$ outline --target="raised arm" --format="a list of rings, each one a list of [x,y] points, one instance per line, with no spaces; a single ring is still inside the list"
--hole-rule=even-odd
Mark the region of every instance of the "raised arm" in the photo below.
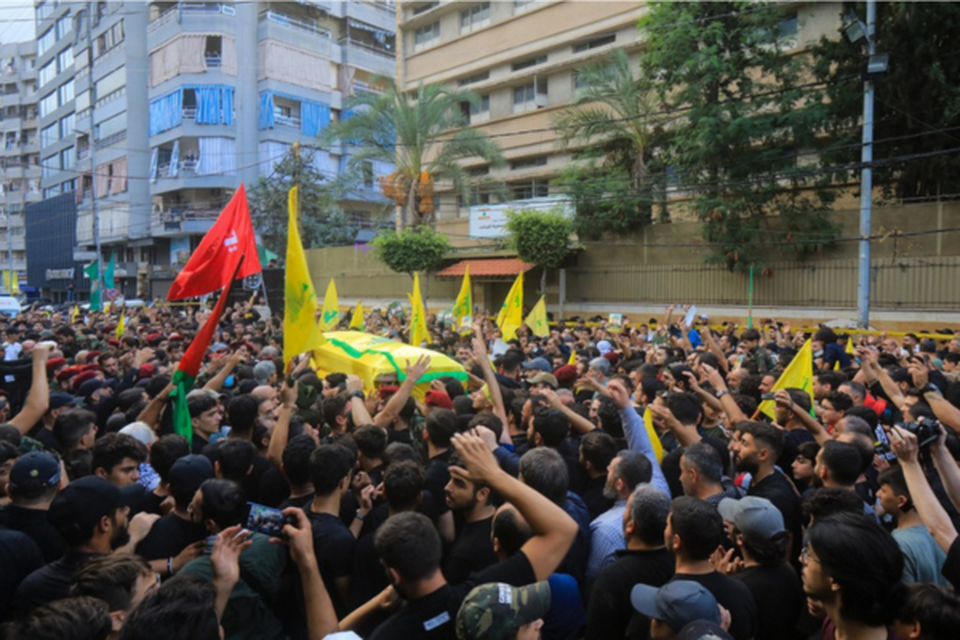
[[[52,344],[41,342],[34,347],[32,355],[32,380],[29,392],[23,407],[8,423],[16,427],[22,435],[26,435],[43,417],[49,406],[49,386],[46,368],[47,361],[53,348]]]
[[[307,627],[310,640],[320,640],[338,630],[338,622],[331,598],[320,575],[314,550],[312,530],[309,520],[301,509],[295,508],[284,509],[284,515],[293,521],[284,525],[283,533],[290,550],[290,554],[298,569],[302,586],[307,620]]]
[[[203,389],[211,390],[218,392],[221,390],[227,378],[239,363],[241,357],[239,353],[233,353],[227,357],[225,362],[216,375],[204,384]]]
[[[705,364],[700,365],[705,374],[708,382],[712,385],[717,392],[721,406],[727,417],[728,425],[733,425],[748,419],[736,402],[729,390],[723,377],[716,369],[709,365]]]
[[[620,411],[625,438],[630,449],[641,453],[651,462],[652,468],[651,484],[662,490],[669,496],[671,492],[664,476],[642,417],[637,412],[631,403],[629,394],[626,388],[620,380],[614,379],[609,382],[607,387],[614,402]]]
[[[351,410],[351,414],[354,425],[359,426],[375,423],[368,410],[364,401],[356,392],[363,392],[363,382],[357,375],[349,375],[346,382],[347,392],[351,394],[349,399]]]
[[[775,396],[776,404],[789,409],[802,422],[804,426],[821,446],[831,439],[828,433],[821,424],[800,406],[794,403],[788,391],[782,389],[775,392]]]
[[[267,454],[268,459],[279,469],[282,464],[282,454],[289,440],[289,427],[292,414],[296,406],[298,391],[297,386],[289,387],[285,378],[280,389],[281,405],[279,415],[273,429],[268,447]]]
[[[472,434],[456,434],[452,441],[465,467],[450,467],[450,475],[488,486],[516,508],[527,522],[534,535],[520,548],[531,564],[537,580],[545,580],[554,572],[569,550],[578,531],[577,525],[567,513],[540,493],[512,477],[501,469],[480,436]]]
[[[494,407],[494,413],[501,421],[504,426],[500,440],[502,444],[513,444],[509,431],[506,427],[508,423],[504,404],[500,387],[488,355],[485,342],[479,336],[481,331],[479,323],[475,328],[472,344],[474,355],[474,360],[478,362],[483,372],[485,383],[489,392],[491,401]]]
[[[408,364],[406,371],[406,378],[400,386],[397,392],[393,394],[381,412],[374,417],[373,423],[382,428],[386,429],[396,420],[411,394],[416,384],[429,367],[431,360],[430,356],[420,356],[414,364]]]
[[[170,394],[175,387],[171,382],[161,392],[157,394],[139,414],[137,420],[143,422],[148,425],[156,431],[160,423],[162,412],[168,402]]]
[[[960,430],[960,410],[944,398],[940,390],[929,384],[929,371],[925,363],[916,360],[909,365],[909,370],[912,376],[915,388],[920,389],[924,398],[930,406],[937,419],[945,426],[950,428],[956,432]]]
[[[554,390],[547,389],[536,392],[547,400],[552,408],[560,411],[566,415],[573,429],[582,435],[597,429],[595,425],[586,418],[576,412],[562,402],[558,394]]]

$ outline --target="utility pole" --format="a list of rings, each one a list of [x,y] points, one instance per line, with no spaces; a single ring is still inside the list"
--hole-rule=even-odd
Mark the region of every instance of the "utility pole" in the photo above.
[[[864,96],[862,120],[861,181],[859,235],[857,303],[857,323],[860,329],[869,329],[869,319],[871,264],[872,206],[872,175],[874,120],[874,81],[867,73],[864,80]],[[866,4],[867,17],[866,32],[869,56],[873,57],[876,53],[875,37],[877,9],[875,0],[868,0]]]
[[[91,187],[91,197],[93,221],[93,228],[96,254],[97,274],[96,290],[100,291],[100,309],[104,309],[103,270],[101,247],[99,210],[97,203],[97,181],[95,155],[96,141],[94,111],[97,98],[96,93],[96,84],[93,80],[93,66],[94,62],[92,32],[92,21],[93,13],[96,9],[95,3],[90,2],[87,6],[86,32],[87,40],[87,55],[89,56],[90,82],[89,130],[91,173],[92,182]]]

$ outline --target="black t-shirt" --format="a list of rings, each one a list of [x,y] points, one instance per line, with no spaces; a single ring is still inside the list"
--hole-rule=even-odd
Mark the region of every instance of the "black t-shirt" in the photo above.
[[[164,559],[177,556],[190,544],[204,539],[207,535],[204,527],[172,513],[160,518],[153,526],[148,534],[136,547],[136,553],[148,560]]]
[[[339,618],[343,618],[349,612],[339,590],[336,585],[336,580],[345,576],[350,576],[353,566],[356,541],[352,533],[339,517],[324,513],[315,513],[307,509],[306,513],[311,522],[313,534],[315,552],[320,572]]]
[[[154,491],[150,491],[145,493],[143,497],[131,511],[130,517],[140,512],[163,515],[161,506],[166,497],[157,495]]]
[[[682,485],[680,481],[680,459],[684,449],[680,447],[666,455],[661,462],[661,469],[667,482],[672,495],[676,497],[684,495]],[[703,429],[700,430],[702,441],[715,449],[723,462],[724,472],[726,474],[728,470],[729,453],[726,444],[723,440],[709,436],[703,435]]]
[[[60,447],[53,434],[52,429],[48,429],[45,427],[41,427],[30,437],[32,437],[39,442],[47,449],[52,452],[60,453]]]
[[[590,478],[585,481],[584,488],[580,495],[587,507],[591,521],[612,507],[615,501],[604,496],[603,491],[606,480],[606,474],[595,478]]]
[[[602,569],[594,583],[588,605],[586,640],[606,640],[614,638],[646,639],[649,634],[649,618],[635,611],[630,600],[633,585],[642,584],[659,587],[667,583],[674,574],[675,560],[671,553],[663,548],[656,550],[617,550],[616,560]]]
[[[797,562],[802,544],[802,533],[801,529],[803,521],[802,504],[793,483],[783,474],[776,470],[758,482],[752,482],[746,495],[766,498],[781,512],[786,530],[792,534],[792,549],[790,557],[793,562]]]
[[[800,578],[788,564],[782,562],[777,565],[769,567],[754,566],[745,568],[733,577],[747,585],[753,596],[758,610],[758,625],[754,640],[778,640],[792,636],[801,613],[805,606],[805,598]]]
[[[191,442],[191,453],[196,455],[200,455],[203,453],[203,449],[210,444],[209,440],[205,439],[200,436],[195,432],[193,432]]]
[[[44,561],[39,548],[29,537],[19,531],[0,529],[0,586],[0,623],[9,620],[11,611],[10,607],[15,591],[24,578],[43,566]]]
[[[950,583],[956,590],[960,590],[960,536],[958,536],[951,545],[948,551],[946,559],[941,569],[941,573]]]
[[[503,582],[518,587],[536,582],[536,576],[525,554],[521,552],[472,576],[467,582],[454,586],[448,584],[424,597],[404,602],[397,612],[375,630],[369,640],[414,640],[418,639],[441,640],[457,640],[455,619],[463,600],[474,586],[491,582]]]
[[[40,550],[45,562],[51,562],[61,557],[67,551],[67,546],[61,535],[48,520],[48,511],[39,509],[30,509],[11,504],[0,510],[0,527],[22,532],[32,540]]]
[[[90,559],[99,555],[94,553],[84,553],[68,550],[63,557],[38,569],[26,577],[17,589],[13,600],[11,609],[16,616],[23,615],[42,605],[68,597],[71,580],[76,571],[80,568]]]
[[[259,491],[259,503],[267,506],[278,507],[290,496],[290,485],[276,466],[271,465],[263,474],[260,480]]]
[[[291,507],[296,507],[307,511],[315,496],[312,492],[303,496],[295,497],[289,497],[280,503],[277,508],[282,510]]]
[[[448,463],[453,450],[449,448],[448,450],[435,456],[428,461],[425,467],[424,489],[429,491],[435,496],[445,496],[445,486],[449,482],[450,478],[448,467]],[[448,508],[444,500],[440,499],[436,503],[437,515],[441,515],[447,512]]]
[[[731,624],[729,632],[736,640],[749,640],[756,635],[758,615],[757,606],[749,589],[745,584],[715,571],[707,574],[675,574],[671,581],[680,580],[687,580],[697,582],[713,594],[718,603],[731,613]]]
[[[477,572],[496,563],[497,557],[493,549],[491,534],[493,517],[465,524],[450,549],[443,565],[443,574],[450,583],[456,584],[466,581],[472,573]]]

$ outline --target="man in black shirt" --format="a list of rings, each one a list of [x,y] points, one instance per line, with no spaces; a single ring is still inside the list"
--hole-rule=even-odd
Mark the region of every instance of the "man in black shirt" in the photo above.
[[[608,498],[604,495],[604,489],[607,477],[607,468],[616,455],[617,451],[617,444],[612,436],[600,430],[595,430],[583,436],[580,442],[579,453],[579,462],[584,470],[586,479],[581,496],[587,507],[591,521],[614,505],[614,499]]]
[[[31,539],[21,532],[0,528],[0,566],[4,567],[0,574],[0,623],[8,621],[10,617],[10,607],[11,601],[18,586],[24,578],[43,566],[43,558],[38,547]]]
[[[60,534],[49,521],[48,512],[50,505],[57,493],[61,478],[61,469],[59,461],[49,453],[35,451],[24,454],[18,458],[11,471],[8,487],[11,503],[0,510],[0,526],[19,531],[31,538],[40,549],[45,562],[51,562],[61,557],[66,550],[66,544]]]
[[[192,432],[191,452],[199,455],[209,443],[212,435],[219,432],[222,419],[222,414],[218,397],[214,394],[201,389],[189,394],[187,400],[188,408],[191,420]]]
[[[192,558],[176,559],[185,548],[204,539],[206,533],[203,525],[193,521],[188,509],[197,491],[204,482],[214,477],[213,467],[205,455],[191,454],[177,460],[171,467],[167,475],[168,488],[174,500],[174,509],[155,523],[148,534],[136,547],[136,553],[148,560],[171,559],[170,569],[177,570],[183,559],[187,561]]]
[[[630,599],[631,590],[636,583],[659,587],[666,583],[674,574],[674,558],[665,548],[663,535],[671,505],[669,496],[651,485],[644,484],[637,487],[628,498],[623,525],[627,548],[616,552],[617,559],[599,572],[590,595],[586,640],[605,640],[609,638],[646,638],[649,630],[649,620],[633,608]]]
[[[458,424],[456,414],[452,411],[444,409],[432,409],[426,419],[425,428],[423,432],[427,447],[428,459],[425,470],[425,489],[435,496],[443,496],[445,488],[450,479],[450,474],[448,468],[448,462],[452,452],[450,445],[451,439],[457,431]],[[448,508],[444,502],[440,500],[439,505],[441,514],[446,512]]]
[[[466,583],[454,587],[448,584],[440,568],[441,544],[439,535],[429,519],[417,513],[404,513],[391,518],[380,527],[375,538],[377,551],[390,576],[393,587],[404,601],[400,609],[374,632],[372,640],[434,638],[454,640],[457,636],[454,623],[462,602],[471,589],[478,584],[500,582],[520,586],[548,578],[561,562],[577,532],[576,523],[557,506],[540,494],[503,471],[481,438],[473,435],[459,434],[452,439],[466,470],[454,468],[453,473],[475,483],[487,485],[517,509],[529,525],[534,534],[521,548],[519,553],[476,574]],[[379,597],[361,607],[350,617],[358,619],[379,607]]]
[[[466,581],[471,574],[495,563],[497,559],[495,554],[491,537],[492,521],[496,508],[492,502],[494,497],[490,487],[470,482],[462,474],[451,477],[445,488],[445,500],[447,507],[463,520],[463,524],[447,554],[443,567],[443,575],[454,584]],[[450,468],[463,468],[458,455],[454,453],[450,461]]]
[[[65,392],[57,392],[50,393],[49,400],[49,406],[43,417],[42,426],[33,433],[32,437],[41,443],[46,448],[51,451],[59,451],[59,446],[53,432],[54,421],[59,414],[69,410],[83,403],[83,398],[77,398]]]
[[[710,560],[711,556],[721,543],[724,535],[723,521],[716,508],[704,501],[684,495],[673,500],[664,535],[667,546],[675,556],[675,574],[672,580],[686,580],[698,582],[713,594],[719,604],[729,611],[731,616],[730,634],[737,640],[748,640],[756,635],[758,611],[753,596],[744,584],[716,571]]]

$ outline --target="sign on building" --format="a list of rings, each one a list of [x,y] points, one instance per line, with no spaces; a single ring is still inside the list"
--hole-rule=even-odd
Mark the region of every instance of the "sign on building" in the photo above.
[[[568,217],[573,217],[574,209],[572,202],[566,197],[546,197],[489,205],[478,205],[470,207],[469,220],[469,237],[474,238],[501,238],[506,236],[507,211],[534,210],[540,211],[555,209]]]

